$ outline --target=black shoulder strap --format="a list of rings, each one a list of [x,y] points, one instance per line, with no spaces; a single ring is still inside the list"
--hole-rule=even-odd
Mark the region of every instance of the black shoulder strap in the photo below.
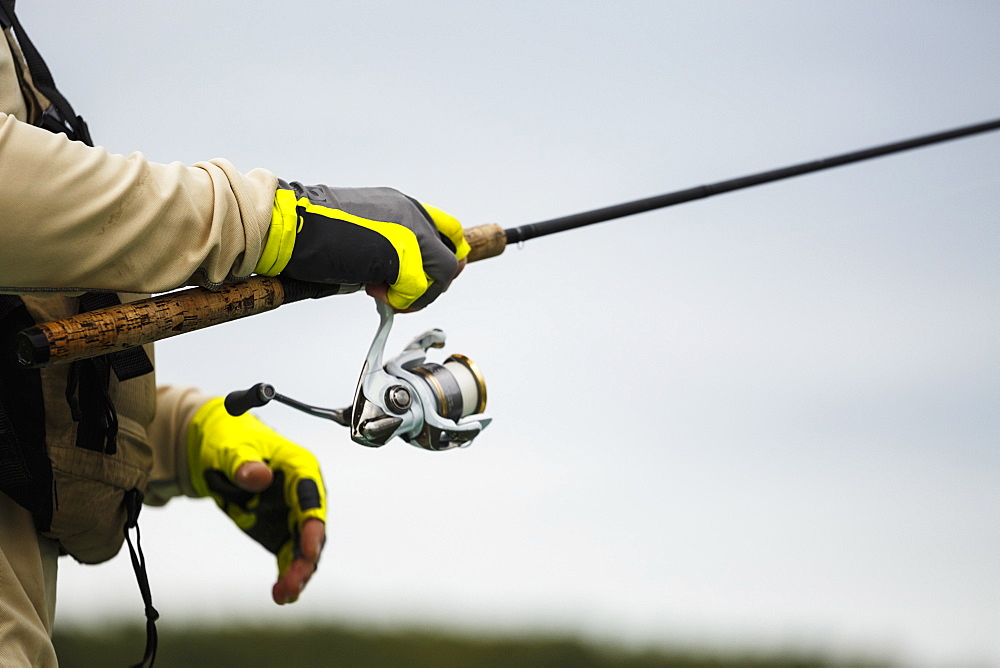
[[[116,408],[109,393],[110,375],[112,370],[121,382],[153,372],[154,368],[143,347],[136,347],[89,359],[80,360],[72,363],[68,375],[66,395],[74,421],[78,422],[77,446],[114,455],[117,448],[118,418]],[[121,301],[115,293],[89,292],[79,297],[79,313],[115,305],[121,305]]]
[[[4,27],[12,26],[31,74],[32,82],[37,90],[51,102],[51,106],[45,111],[39,125],[51,131],[66,134],[72,139],[81,141],[88,145],[93,146],[88,127],[83,118],[75,113],[71,105],[56,87],[52,75],[40,54],[31,41],[14,12],[14,0],[0,0],[0,14],[5,23]]]
[[[38,531],[49,531],[53,510],[52,487],[52,471],[45,444],[46,438],[41,379],[37,370],[25,369],[18,364],[14,354],[14,336],[27,324],[33,321],[22,300],[14,295],[2,294],[0,298],[0,371],[0,490],[32,513]]]

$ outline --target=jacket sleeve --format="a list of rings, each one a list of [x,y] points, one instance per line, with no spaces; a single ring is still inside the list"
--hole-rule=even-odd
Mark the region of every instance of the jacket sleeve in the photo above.
[[[242,174],[228,161],[217,159],[188,166],[179,163],[161,164],[150,162],[138,153],[126,156],[112,154],[101,147],[94,148],[17,120],[14,116],[0,113],[0,282],[0,292],[108,290],[146,293],[167,291],[188,283],[211,287],[252,274],[267,237],[277,179],[262,168]]]
[[[146,492],[145,504],[158,506],[163,505],[173,497],[182,495],[192,497],[197,496],[191,483],[187,461],[187,434],[191,419],[205,403],[214,397],[189,387],[162,386],[157,388],[155,416],[145,431],[153,453],[153,466]]]

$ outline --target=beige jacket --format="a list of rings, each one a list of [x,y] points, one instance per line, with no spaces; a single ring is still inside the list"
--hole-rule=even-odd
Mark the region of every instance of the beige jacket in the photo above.
[[[226,281],[251,275],[266,241],[277,178],[261,168],[242,174],[226,160],[218,159],[192,165],[151,163],[138,153],[127,157],[72,141],[29,124],[33,92],[17,46],[8,29],[0,43],[0,285],[0,292],[37,295],[102,290],[138,293],[162,292],[190,283],[214,288]],[[168,458],[156,456],[170,444],[153,443],[155,465],[166,474]],[[158,406],[153,419],[184,412],[173,406]],[[176,441],[160,424],[153,424],[151,432]],[[161,401],[172,401],[176,393],[166,393]]]
[[[0,292],[21,294],[35,317],[47,318],[72,308],[71,294],[94,289],[136,293],[163,292],[189,283],[210,287],[251,274],[266,240],[276,183],[275,176],[261,169],[242,174],[225,160],[213,160],[192,165],[151,163],[138,153],[125,157],[50,133],[29,124],[47,103],[34,89],[16,42],[8,29],[0,45]],[[49,639],[53,615],[57,545],[34,534],[29,514],[0,493],[0,649],[0,665],[55,665],[55,655]],[[121,424],[120,445],[138,452],[128,478],[147,492],[147,502],[159,504],[180,493],[194,494],[186,475],[185,444],[188,422],[207,398],[191,389],[161,388],[156,392],[151,375],[121,383],[111,380]],[[66,409],[49,410],[65,386],[65,369],[52,368],[45,379],[47,437],[71,429]]]

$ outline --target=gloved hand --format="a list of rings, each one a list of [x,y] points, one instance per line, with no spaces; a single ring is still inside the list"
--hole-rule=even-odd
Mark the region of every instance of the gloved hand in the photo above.
[[[192,485],[199,496],[210,496],[241,529],[277,556],[278,579],[271,593],[275,602],[281,604],[295,601],[316,568],[325,538],[326,499],[325,490],[317,461],[311,453],[280,436],[248,413],[235,418],[226,412],[222,398],[216,398],[205,404],[192,418],[187,435],[188,462]]]
[[[278,181],[268,239],[255,273],[270,276],[279,275],[317,283],[359,283],[369,285],[388,284],[385,300],[397,310],[415,310],[427,305],[446,290],[470,251],[459,222],[453,217],[390,188],[333,188],[321,185],[312,186]]]

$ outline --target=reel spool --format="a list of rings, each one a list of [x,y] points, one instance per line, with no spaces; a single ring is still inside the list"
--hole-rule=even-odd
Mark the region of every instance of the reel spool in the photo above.
[[[350,428],[352,441],[370,447],[380,447],[394,437],[399,437],[413,445],[427,450],[440,451],[468,445],[492,420],[485,412],[487,396],[485,378],[475,363],[465,355],[453,354],[440,364],[426,361],[426,353],[431,348],[443,348],[445,340],[444,332],[438,329],[430,330],[413,339],[400,354],[383,365],[382,356],[395,313],[389,306],[379,303],[380,324],[369,350],[357,387],[352,406],[341,409],[330,409],[311,406],[277,393],[271,385],[260,383],[246,390],[230,393],[225,400],[226,409],[233,416],[275,400],[312,415],[333,421]]]
[[[476,414],[481,414],[485,411],[487,394],[485,380],[478,367],[465,355],[453,354],[443,364],[425,363],[408,369],[420,379],[435,401],[435,411],[438,416],[451,420],[457,423],[463,418]],[[463,435],[452,432],[444,432],[426,423],[423,430],[410,441],[426,449],[435,450],[447,449],[455,445],[445,445],[454,440],[458,446],[472,439],[463,440]]]

